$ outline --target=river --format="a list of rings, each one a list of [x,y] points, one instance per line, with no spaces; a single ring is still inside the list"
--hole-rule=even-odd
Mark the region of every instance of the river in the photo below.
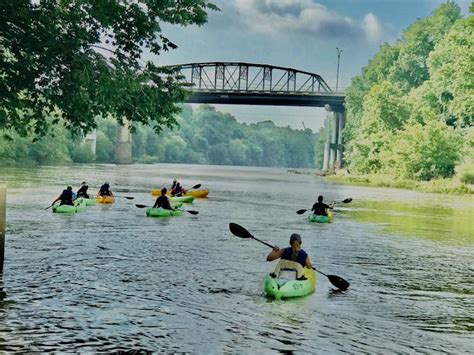
[[[283,169],[160,164],[156,165],[77,165],[65,167],[1,168],[0,181],[8,181],[6,256],[0,305],[0,351],[106,352],[124,350],[146,350],[158,352],[225,353],[457,353],[472,353],[474,334],[474,206],[472,198],[429,194],[405,190],[334,185],[314,176],[289,174]],[[240,223],[259,238],[271,244],[286,246],[291,233],[301,233],[304,248],[321,271],[343,277],[352,284],[347,292],[337,294],[325,277],[318,274],[315,294],[303,298],[285,301],[268,300],[262,294],[261,281],[276,263],[265,262],[269,248],[255,241],[241,239],[231,235],[228,229],[229,222]],[[200,214],[164,219],[147,218],[134,204],[153,204],[149,190],[170,182],[176,176],[188,187],[199,183],[210,190],[209,199],[196,201],[192,208]],[[76,188],[85,179],[93,191],[106,180],[118,196],[135,196],[133,201],[118,197],[116,203],[108,206],[95,205],[76,215],[59,215],[45,209],[68,183]],[[339,205],[333,224],[310,224],[296,210],[310,207],[320,193],[328,201],[353,198],[352,203]]]

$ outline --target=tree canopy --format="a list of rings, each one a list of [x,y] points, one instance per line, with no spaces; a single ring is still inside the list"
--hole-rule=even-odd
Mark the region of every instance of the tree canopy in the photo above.
[[[472,17],[465,19],[461,17],[459,7],[451,0],[437,8],[431,16],[418,20],[404,31],[401,39],[392,45],[385,44],[364,69],[361,76],[355,77],[346,93],[347,113],[348,121],[344,133],[347,147],[345,160],[351,171],[362,173],[382,173],[410,179],[423,180],[452,176],[458,168],[474,171],[474,150],[467,142],[472,135],[474,121],[474,29]]]
[[[143,62],[142,58],[145,51],[155,55],[178,47],[161,33],[160,22],[185,25],[206,23],[208,10],[218,10],[209,0],[143,0],[127,1],[105,0],[2,0],[0,6],[0,129],[4,132],[15,131],[24,136],[33,133],[44,136],[52,126],[61,122],[73,132],[86,133],[96,127],[95,119],[98,115],[115,117],[120,123],[125,117],[133,125],[140,123],[151,125],[158,132],[162,126],[170,127],[176,124],[175,115],[180,110],[177,104],[185,99],[185,89],[177,82],[178,74],[170,69],[159,68],[150,61]]]

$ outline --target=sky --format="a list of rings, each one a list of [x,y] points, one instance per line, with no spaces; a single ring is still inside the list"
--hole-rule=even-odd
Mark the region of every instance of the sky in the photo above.
[[[209,13],[208,23],[200,27],[196,26],[185,27],[162,24],[163,35],[179,46],[177,49],[153,58],[154,63],[161,65],[222,61],[233,61],[266,64],[287,67],[320,74],[331,87],[335,87],[337,62],[336,47],[342,49],[339,78],[339,88],[350,86],[351,78],[360,74],[362,69],[376,52],[381,44],[385,42],[392,43],[399,38],[403,30],[417,19],[428,16],[438,6],[447,0],[213,0],[221,11]],[[324,109],[310,108],[234,105],[215,105],[218,110],[231,113],[241,122],[256,122],[270,119],[280,126],[289,126],[300,129],[306,127],[317,131],[323,124],[325,113]],[[464,15],[468,15],[468,10],[471,0],[456,0]]]

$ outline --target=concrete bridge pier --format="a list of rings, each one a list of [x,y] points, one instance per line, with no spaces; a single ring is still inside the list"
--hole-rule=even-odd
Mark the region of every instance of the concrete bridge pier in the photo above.
[[[123,126],[118,124],[117,131],[117,137],[114,155],[114,159],[115,163],[120,164],[132,164],[132,136],[130,130],[130,122],[125,119]]]
[[[343,139],[342,132],[345,122],[345,113],[342,111],[337,111],[329,105],[325,105],[326,113],[326,119],[325,123],[326,129],[326,139],[324,151],[323,167],[323,171],[326,172],[342,167],[343,149]],[[333,124],[331,124],[331,117],[333,117]]]
[[[88,134],[84,137],[84,144],[89,148],[92,153],[94,159],[95,161],[96,155],[96,145],[97,147],[96,141],[97,143],[96,137],[97,131],[95,128],[93,131]]]

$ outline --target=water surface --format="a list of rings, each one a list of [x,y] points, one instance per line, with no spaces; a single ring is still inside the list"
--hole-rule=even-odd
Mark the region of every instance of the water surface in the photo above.
[[[0,180],[8,181],[6,258],[3,279],[4,298],[0,303],[0,351],[108,351],[127,350],[178,351],[198,353],[269,353],[274,352],[319,353],[356,352],[383,353],[392,352],[467,353],[472,351],[474,323],[474,235],[472,198],[437,195],[402,190],[333,185],[311,176],[289,174],[283,169],[173,165],[75,165],[70,167],[7,168],[0,171]],[[257,237],[275,245],[286,246],[291,233],[298,232],[303,236],[303,247],[321,271],[345,277],[352,285],[346,293],[335,293],[326,278],[318,275],[315,295],[288,301],[271,301],[262,296],[261,285],[263,277],[275,264],[264,262],[269,248],[254,241],[236,238],[229,233],[227,224],[232,221],[245,226]],[[145,218],[144,210],[134,207],[134,203],[153,204],[149,191],[171,181],[178,176],[187,187],[199,183],[211,189],[209,199],[197,201],[192,207],[201,214],[167,219]],[[83,179],[96,188],[107,179],[118,196],[135,196],[134,202],[120,198],[111,206],[94,206],[77,215],[59,215],[45,209],[68,183],[78,187]],[[353,197],[353,203],[340,206],[331,225],[309,224],[296,210],[310,207],[319,193],[329,201]]]

